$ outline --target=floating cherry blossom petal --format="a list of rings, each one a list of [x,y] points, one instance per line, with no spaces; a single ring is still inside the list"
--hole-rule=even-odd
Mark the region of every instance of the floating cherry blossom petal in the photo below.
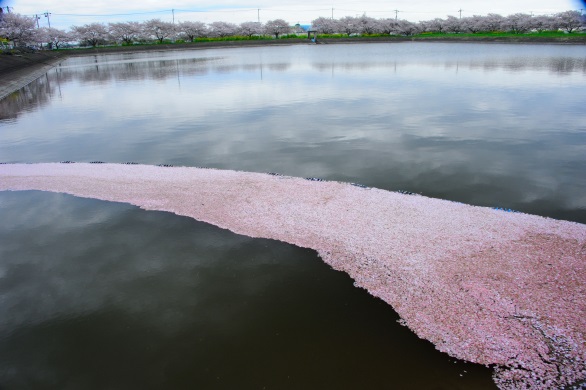
[[[0,164],[0,190],[39,190],[66,193],[78,196],[133,204],[148,210],[162,210],[194,218],[249,236],[275,239],[316,250],[326,263],[349,274],[358,286],[389,303],[401,317],[401,321],[420,337],[430,341],[440,350],[458,358],[495,367],[494,380],[500,388],[559,388],[586,380],[586,225],[436,199],[329,181],[316,181],[277,175],[209,169],[118,164],[57,164]]]

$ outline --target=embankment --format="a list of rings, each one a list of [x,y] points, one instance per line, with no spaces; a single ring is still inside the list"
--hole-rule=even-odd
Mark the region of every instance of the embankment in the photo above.
[[[23,87],[43,74],[67,57],[64,53],[56,51],[40,51],[38,52],[17,52],[9,54],[0,54],[0,78],[2,81],[0,84],[0,99],[2,99],[11,93]]]

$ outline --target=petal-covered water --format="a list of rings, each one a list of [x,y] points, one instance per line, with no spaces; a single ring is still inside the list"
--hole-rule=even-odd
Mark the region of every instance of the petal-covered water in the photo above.
[[[585,379],[586,337],[586,225],[434,199],[336,183],[262,174],[194,168],[156,167],[139,165],[77,164],[0,165],[1,190],[40,190],[66,193],[78,196],[133,204],[149,210],[159,210],[192,217],[248,236],[274,239],[313,249],[333,268],[347,272],[359,286],[392,305],[401,317],[402,322],[423,338],[432,341],[439,350],[464,360],[499,367],[495,377],[496,383],[505,388],[551,388],[573,384]]]

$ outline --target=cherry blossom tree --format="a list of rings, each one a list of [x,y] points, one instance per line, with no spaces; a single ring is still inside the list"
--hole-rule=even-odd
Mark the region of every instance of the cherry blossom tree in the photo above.
[[[369,35],[379,32],[379,25],[378,21],[374,18],[366,16],[367,15],[363,15],[357,19],[357,21],[359,28],[359,33]]]
[[[553,29],[555,24],[553,18],[549,16],[541,15],[540,15],[533,17],[531,20],[531,29],[533,29],[539,32],[541,32],[545,30],[549,30]]]
[[[447,22],[443,19],[439,18],[435,18],[435,19],[429,21],[423,22],[424,30],[430,32],[440,33],[444,32],[446,23]]]
[[[312,21],[312,28],[320,33],[325,34],[332,34],[338,32],[339,22],[335,19],[320,17]]]
[[[208,33],[208,29],[205,23],[197,21],[185,21],[177,24],[177,32],[182,35],[186,37],[189,41],[194,42],[197,37],[205,37]]]
[[[44,27],[38,30],[37,30],[40,42],[49,44],[49,47],[52,48],[59,49],[60,46],[66,43],[74,40],[72,34],[64,30],[59,29],[55,28]]]
[[[142,23],[133,21],[135,22],[129,22],[109,23],[108,28],[109,33],[116,41],[125,43],[126,44],[131,44],[137,40],[142,33],[143,29]]]
[[[238,33],[244,36],[251,37],[255,35],[261,35],[263,32],[263,27],[261,23],[257,22],[252,22],[248,21],[250,22],[244,22],[239,25]]]
[[[143,30],[144,34],[150,37],[153,37],[161,43],[166,39],[169,39],[174,37],[176,33],[176,29],[174,24],[170,22],[165,22],[158,19],[153,19],[146,21],[143,25]]]
[[[555,22],[558,27],[564,31],[571,33],[586,24],[584,18],[579,11],[565,11],[555,15]]]
[[[92,23],[81,26],[74,26],[71,28],[72,32],[77,39],[90,45],[95,48],[97,45],[106,43],[109,38],[108,30],[104,24],[100,23]]]
[[[482,27],[482,31],[487,32],[493,32],[500,31],[504,29],[505,18],[498,14],[490,13],[483,17],[481,23]]]
[[[378,31],[383,34],[387,34],[388,35],[396,33],[398,26],[398,20],[397,20],[393,18],[387,18],[379,20],[378,25]]]
[[[408,36],[413,35],[420,31],[418,25],[412,22],[405,20],[398,20],[397,24],[395,28],[395,33],[402,35]]]
[[[463,30],[461,19],[455,17],[451,15],[446,18],[445,23],[445,29],[447,32],[458,33],[462,32]]]
[[[353,34],[358,34],[360,31],[360,24],[357,17],[347,16],[342,18],[341,18],[339,22],[340,31],[348,35],[349,36]]]
[[[472,15],[474,16],[466,17],[461,19],[461,26],[463,30],[468,31],[472,33],[477,33],[483,31],[484,26],[483,25],[482,20],[483,22],[484,17],[477,15]]]
[[[33,17],[29,17],[14,13],[5,13],[0,20],[0,35],[12,42],[13,47],[23,46],[35,42],[35,35],[36,19]]]
[[[223,38],[224,37],[237,35],[238,27],[236,24],[224,22],[214,22],[209,25],[210,31],[211,36]]]
[[[264,29],[267,34],[274,35],[277,40],[281,34],[288,34],[291,30],[290,26],[285,20],[281,19],[276,19],[274,20],[270,20],[265,23]]]
[[[532,19],[531,15],[522,13],[518,13],[507,16],[504,21],[504,26],[506,30],[516,34],[528,32],[531,28],[531,19]]]

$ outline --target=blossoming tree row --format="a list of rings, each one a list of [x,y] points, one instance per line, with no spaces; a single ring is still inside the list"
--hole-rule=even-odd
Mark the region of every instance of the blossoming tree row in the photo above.
[[[303,29],[298,25],[292,26],[283,19],[270,20],[263,24],[256,22],[245,22],[238,24],[218,21],[208,24],[198,21],[187,21],[175,23],[154,19],[143,22],[93,23],[71,27],[69,31],[48,27],[38,28],[36,18],[11,13],[2,15],[0,22],[0,37],[10,42],[13,47],[47,44],[49,47],[58,48],[64,44],[72,42],[93,46],[108,44],[127,44],[157,42],[180,39],[193,42],[198,38],[222,38],[234,36],[248,37],[263,36],[272,36],[276,38],[291,33],[302,33]],[[479,15],[461,18],[450,16],[416,23],[396,18],[376,19],[365,15],[357,17],[348,16],[338,19],[320,17],[312,21],[312,29],[324,34],[369,35],[375,34],[394,35],[411,35],[424,32],[443,33],[473,33],[503,31],[518,33],[525,33],[530,31],[561,30],[571,33],[581,29],[586,25],[584,17],[577,11],[567,11],[552,15],[533,16],[528,14],[514,14],[505,17],[497,14]]]

